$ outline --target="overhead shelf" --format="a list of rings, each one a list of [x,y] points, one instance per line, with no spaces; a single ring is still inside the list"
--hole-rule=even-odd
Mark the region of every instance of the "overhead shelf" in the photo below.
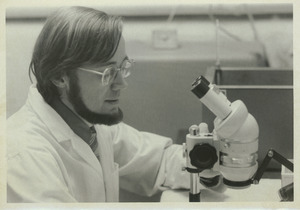
[[[128,3],[122,3],[116,4],[107,3],[100,6],[93,4],[94,5],[85,4],[84,6],[90,7],[104,11],[110,14],[125,16],[168,16],[171,12],[175,10],[176,15],[207,15],[211,14],[216,15],[226,15],[237,16],[246,14],[248,12],[254,15],[283,14],[293,14],[293,4],[213,4],[189,3],[182,4],[170,3],[170,1],[159,3],[146,3],[130,2]],[[28,19],[45,18],[52,12],[60,7],[52,5],[48,6],[34,6],[30,5],[21,7],[19,6],[14,7],[14,6],[7,8],[6,14],[7,20],[14,19]]]

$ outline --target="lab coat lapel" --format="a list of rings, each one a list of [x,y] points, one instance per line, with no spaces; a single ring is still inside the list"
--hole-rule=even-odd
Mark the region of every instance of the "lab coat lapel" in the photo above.
[[[72,144],[74,149],[77,153],[79,155],[93,168],[100,174],[101,172],[102,174],[101,169],[99,161],[92,150],[91,149],[89,145],[84,142],[81,138],[74,133],[74,134],[71,138]]]
[[[49,129],[59,143],[62,143],[66,141],[71,141],[73,149],[75,150],[80,157],[84,160],[93,168],[98,172],[101,172],[101,168],[98,160],[91,149],[88,144],[85,143],[83,139],[76,135],[63,119],[60,116],[51,106],[47,104],[34,86],[33,84],[30,88],[28,100],[28,106],[32,106],[33,110],[40,118]]]
[[[119,200],[119,175],[118,170],[119,172],[118,164],[114,163],[114,159],[113,142],[111,136],[107,135],[111,132],[104,130],[108,128],[107,127],[103,125],[99,126],[95,126],[97,132],[98,146],[99,151],[100,155],[100,160],[103,172],[104,180],[105,178],[106,197],[106,201],[109,202],[118,202]]]

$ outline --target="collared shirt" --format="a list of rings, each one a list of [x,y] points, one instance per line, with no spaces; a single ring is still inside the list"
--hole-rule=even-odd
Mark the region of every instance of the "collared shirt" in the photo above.
[[[96,137],[94,140],[93,136],[95,133],[94,125],[90,125],[90,126],[85,122],[68,107],[59,99],[56,99],[50,104],[55,111],[59,114],[75,133],[85,141],[92,149],[95,152],[98,146],[98,143]]]

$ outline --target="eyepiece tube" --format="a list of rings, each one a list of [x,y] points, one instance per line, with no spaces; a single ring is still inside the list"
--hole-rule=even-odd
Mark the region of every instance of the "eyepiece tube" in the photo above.
[[[201,76],[197,78],[192,85],[192,87],[191,91],[200,99],[204,96],[206,95],[209,90],[209,85],[210,83],[202,76]]]
[[[231,112],[230,102],[229,102],[224,94],[218,90],[215,86],[210,84],[208,80],[204,77],[200,76],[193,82],[191,91],[199,98],[202,103],[220,119],[222,120],[226,118]]]

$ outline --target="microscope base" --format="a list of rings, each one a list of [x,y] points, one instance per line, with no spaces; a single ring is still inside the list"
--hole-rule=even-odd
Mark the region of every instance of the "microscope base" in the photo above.
[[[189,202],[200,202],[200,196],[201,192],[197,193],[199,194],[195,194],[189,193]]]

